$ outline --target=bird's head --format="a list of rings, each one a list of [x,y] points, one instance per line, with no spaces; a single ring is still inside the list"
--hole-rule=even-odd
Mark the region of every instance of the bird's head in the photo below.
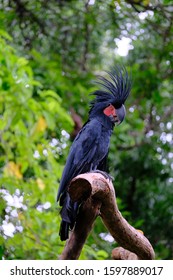
[[[124,119],[126,114],[126,112],[124,104],[121,105],[121,107],[116,109],[112,104],[111,104],[107,106],[103,111],[104,114],[109,117],[111,121],[115,124],[119,125]]]
[[[103,89],[99,90],[98,90],[93,93],[93,95],[97,96],[95,98],[91,103],[90,118],[100,116],[106,116],[111,122],[111,123],[119,125],[124,119],[126,114],[126,112],[124,104],[126,100],[130,93],[132,83],[127,71],[125,67],[121,67],[117,66],[110,71],[106,72],[108,75],[108,79],[104,77],[100,76],[98,78],[97,84],[101,85]]]

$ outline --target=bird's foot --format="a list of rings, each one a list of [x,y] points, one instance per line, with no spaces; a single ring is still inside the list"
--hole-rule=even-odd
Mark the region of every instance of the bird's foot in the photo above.
[[[98,173],[102,174],[105,178],[105,179],[109,179],[109,181],[113,181],[114,179],[115,178],[111,176],[111,175],[104,171],[99,170],[95,169],[97,170],[90,171],[94,173]]]

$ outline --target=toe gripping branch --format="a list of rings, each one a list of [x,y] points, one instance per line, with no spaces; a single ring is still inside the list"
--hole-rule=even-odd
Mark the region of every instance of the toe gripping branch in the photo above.
[[[115,248],[112,252],[112,259],[150,260],[154,259],[155,255],[153,248],[147,238],[139,231],[133,227],[124,219],[119,210],[116,201],[115,191],[111,179],[106,179],[104,175],[99,173],[87,173],[79,175],[72,180],[69,187],[69,194],[73,202],[82,201],[77,218],[76,223],[70,235],[70,237],[67,241],[63,251],[59,259],[70,260],[78,259],[87,238],[93,226],[95,219],[100,215],[109,232],[121,247]]]

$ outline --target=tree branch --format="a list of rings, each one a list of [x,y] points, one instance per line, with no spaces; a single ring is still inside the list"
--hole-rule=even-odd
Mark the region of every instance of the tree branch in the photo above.
[[[121,247],[116,247],[118,248],[113,249],[112,254],[112,259],[117,260],[139,260],[139,257],[135,254]]]
[[[73,179],[69,187],[69,192],[70,196],[73,201],[84,201],[81,205],[74,230],[72,231],[69,239],[66,243],[65,249],[59,259],[78,259],[83,246],[97,216],[100,215],[106,227],[114,238],[123,248],[113,250],[112,255],[114,259],[122,257],[121,259],[125,258],[129,259],[129,257],[133,259],[154,259],[154,252],[152,247],[147,238],[140,232],[131,226],[123,217],[119,211],[116,202],[115,192],[112,183],[109,179],[105,179],[103,175],[96,173],[86,173],[78,176]]]
[[[94,200],[90,198],[85,201],[80,209],[79,213],[77,218],[76,225],[73,232],[71,233],[70,237],[67,241],[63,252],[61,256],[60,257],[61,260],[74,260],[79,258],[77,257],[79,257],[84,244],[93,226],[93,224],[96,218],[100,213],[100,209],[101,203],[100,201]]]

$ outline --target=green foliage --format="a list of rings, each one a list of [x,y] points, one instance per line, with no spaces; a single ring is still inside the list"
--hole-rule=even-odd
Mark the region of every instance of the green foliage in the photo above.
[[[4,258],[31,259],[35,258],[42,259],[56,258],[57,254],[61,251],[62,246],[58,246],[58,231],[59,217],[55,208],[55,201],[57,190],[57,183],[60,178],[62,170],[61,155],[62,155],[65,142],[67,146],[68,139],[63,137],[63,129],[69,131],[72,129],[73,123],[70,116],[65,111],[62,106],[61,98],[53,90],[43,90],[41,84],[34,79],[32,70],[25,58],[17,56],[13,48],[8,45],[5,40],[1,36],[0,43],[0,59],[1,71],[0,75],[1,85],[0,89],[1,109],[1,120],[0,118],[1,138],[0,151],[1,155],[0,162],[1,170],[0,183],[2,187],[1,198],[3,204],[1,204],[1,218],[2,226],[8,225],[12,222],[15,224],[14,237],[5,239],[1,238],[1,245],[4,250]],[[8,199],[3,200],[9,194],[11,198],[10,205]],[[12,213],[17,210],[16,218],[14,220]],[[56,138],[60,139],[54,144],[53,139]],[[24,228],[20,234],[20,226]],[[16,207],[15,200],[19,202]],[[3,210],[6,209],[6,216]]]
[[[172,145],[173,141],[172,129],[173,125],[172,116],[172,93],[173,89],[172,78],[173,70],[172,47],[173,26],[172,15],[173,4],[165,0],[158,4],[153,1],[63,1],[22,0],[18,1],[0,1],[0,19],[1,23],[0,38],[0,179],[1,190],[0,195],[1,232],[0,241],[0,257],[7,259],[56,259],[63,249],[64,243],[59,240],[58,233],[60,220],[56,203],[57,189],[70,144],[69,135],[73,129],[73,122],[69,112],[72,107],[86,122],[90,98],[88,94],[94,90],[95,86],[92,82],[94,75],[106,70],[115,63],[124,63],[132,73],[133,81],[132,93],[126,104],[127,116],[123,124],[115,129],[111,142],[109,157],[110,172],[115,178],[114,183],[120,209],[127,220],[135,227],[142,230],[154,247],[158,259],[173,259],[172,249],[173,231],[172,221],[173,205],[172,201],[173,163]],[[100,219],[98,218],[82,252],[80,259],[109,259],[114,245]],[[117,52],[118,42],[128,37],[130,44],[130,49],[127,56],[123,57]]]

